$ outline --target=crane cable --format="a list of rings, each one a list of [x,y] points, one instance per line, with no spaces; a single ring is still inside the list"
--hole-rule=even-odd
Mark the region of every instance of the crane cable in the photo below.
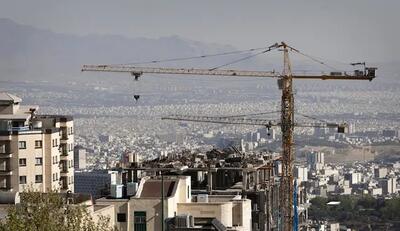
[[[211,71],[218,69],[222,67],[228,66],[245,60],[252,58],[259,55],[264,54],[268,52],[276,49],[279,48],[279,45],[276,43],[268,47],[268,49],[266,49],[260,52],[238,59],[232,61],[215,67],[208,69]]]
[[[209,54],[204,55],[187,57],[175,58],[165,59],[155,60],[140,62],[129,63],[121,64],[114,64],[117,65],[135,65],[148,64],[161,63],[168,62],[181,61],[188,60],[205,58],[212,57],[228,55],[245,53],[246,52],[251,52],[260,50],[264,50],[269,48],[271,47],[262,47],[258,48],[253,48],[244,50],[225,52],[221,53]]]
[[[319,64],[327,67],[333,70],[339,71],[343,71],[333,66],[327,64],[319,58],[306,54],[296,49],[290,47],[291,49],[291,51],[293,51]]]
[[[298,114],[303,117],[317,121],[321,122],[322,123],[329,123],[327,121],[314,117],[307,115],[297,112],[297,114]]]
[[[261,112],[257,113],[243,114],[236,115],[222,116],[218,116],[221,118],[228,118],[243,117],[252,116],[263,115],[270,114],[279,113],[282,111],[270,111],[268,112]]]

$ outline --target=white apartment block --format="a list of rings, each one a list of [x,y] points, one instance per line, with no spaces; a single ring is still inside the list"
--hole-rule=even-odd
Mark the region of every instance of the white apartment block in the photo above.
[[[20,105],[22,100],[17,96],[7,93],[0,93],[0,191],[6,191],[17,192],[22,191],[28,188],[44,192],[51,190],[64,191],[74,191],[73,152],[74,145],[73,126],[73,122],[72,117],[68,116],[50,115],[37,115],[38,106]]]

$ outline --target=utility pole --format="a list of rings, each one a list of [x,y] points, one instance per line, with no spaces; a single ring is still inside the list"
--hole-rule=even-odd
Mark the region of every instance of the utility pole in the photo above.
[[[162,231],[166,230],[164,228],[164,176],[162,171],[160,172],[161,174],[161,231]]]

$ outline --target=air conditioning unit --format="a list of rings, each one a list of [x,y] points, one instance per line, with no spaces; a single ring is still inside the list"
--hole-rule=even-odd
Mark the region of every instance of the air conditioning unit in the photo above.
[[[116,198],[122,198],[123,196],[123,189],[124,185],[120,185],[112,184],[110,188],[111,196],[111,197]]]
[[[138,188],[138,183],[136,182],[131,182],[127,183],[127,196],[133,196],[135,195]]]
[[[182,214],[184,215],[179,215],[175,217],[175,227],[178,228],[189,228],[194,227],[194,220],[193,216],[186,214]]]
[[[198,194],[197,197],[197,202],[204,203],[208,203],[208,194]]]

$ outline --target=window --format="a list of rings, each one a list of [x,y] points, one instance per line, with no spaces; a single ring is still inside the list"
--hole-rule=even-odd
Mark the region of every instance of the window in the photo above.
[[[18,146],[19,149],[26,149],[26,141],[19,141]]]
[[[58,164],[58,156],[54,156],[52,157],[53,163],[54,164]]]
[[[36,159],[35,157],[35,165],[38,165],[36,166],[41,165],[42,165],[42,158],[41,157],[37,157]]]
[[[35,175],[35,183],[42,183],[42,175]]]
[[[67,144],[67,146],[68,152],[73,151],[73,144],[71,143],[69,144]]]
[[[35,148],[42,148],[42,141],[40,140],[36,140],[35,143]]]
[[[57,147],[58,145],[58,139],[53,139],[52,141],[52,145],[53,147]]]
[[[20,176],[19,179],[19,183],[22,184],[26,184],[27,183],[26,176]]]
[[[58,173],[53,173],[53,182],[56,181],[58,181]]]
[[[142,211],[135,211],[134,214],[134,230],[145,231],[147,227],[146,226],[146,212]]]
[[[0,153],[5,154],[6,152],[6,145],[4,144],[0,144]]]
[[[126,214],[124,213],[117,213],[117,221],[120,222],[126,222]]]
[[[26,166],[26,159],[25,158],[21,158],[20,160],[19,158],[19,166]]]

